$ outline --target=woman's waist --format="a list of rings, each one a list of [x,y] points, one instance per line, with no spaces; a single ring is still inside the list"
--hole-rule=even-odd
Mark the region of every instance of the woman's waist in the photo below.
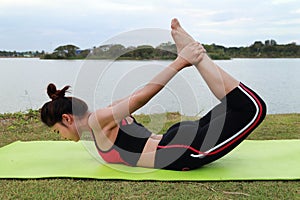
[[[158,145],[162,138],[162,135],[158,135],[152,134],[147,141],[139,159],[137,163],[137,166],[146,167],[154,168],[154,163],[156,152]]]

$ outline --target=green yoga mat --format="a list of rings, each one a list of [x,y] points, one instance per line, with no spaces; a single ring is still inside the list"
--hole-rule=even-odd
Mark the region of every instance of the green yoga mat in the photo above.
[[[148,180],[171,181],[210,181],[245,180],[300,180],[300,140],[284,140],[254,141],[246,140],[228,155],[215,162],[196,170],[182,172],[176,171],[158,170],[136,167],[128,167],[123,165],[109,164],[104,164],[100,159],[96,159],[94,155],[86,148],[87,144],[64,141],[52,141],[16,142],[1,148],[0,149],[0,178],[41,178],[62,177],[83,178],[104,179],[133,180]]]

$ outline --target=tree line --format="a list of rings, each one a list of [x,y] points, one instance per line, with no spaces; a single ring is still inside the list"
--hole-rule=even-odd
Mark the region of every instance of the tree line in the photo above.
[[[26,55],[33,55],[27,57],[39,57],[42,59],[102,59],[135,60],[168,60],[175,59],[177,55],[176,45],[170,42],[162,43],[156,47],[149,45],[132,46],[126,47],[120,44],[111,44],[103,45],[89,49],[82,50],[77,46],[70,44],[57,47],[52,53],[38,52],[24,52],[23,56]],[[295,43],[283,44],[279,44],[274,40],[267,40],[263,42],[257,40],[251,45],[247,47],[226,47],[214,44],[206,45],[208,44],[203,44],[211,58],[216,60],[219,59],[244,58],[300,58],[300,46]],[[22,54],[15,52],[10,52],[0,51],[0,56],[11,57]]]
[[[68,45],[60,46],[55,49],[53,53],[44,55],[40,58],[47,59],[112,59],[131,60],[135,60],[166,59],[172,59],[176,58],[176,46],[170,42],[166,43],[163,43],[156,47],[155,48],[150,45],[141,45],[136,47],[132,46],[126,47],[120,44],[112,44],[104,45],[97,47],[93,47],[92,49],[80,50],[78,46],[72,45]]]
[[[101,46],[86,50],[79,50],[79,48],[73,45],[61,46],[55,49],[53,53],[45,56],[43,58],[70,59],[82,58],[91,59],[97,59],[142,60],[152,60],[150,59],[164,60],[175,59],[177,55],[176,45],[170,42],[162,43],[156,47],[150,45],[132,46],[126,47],[120,44],[110,44]],[[226,47],[214,44],[206,45],[208,44],[203,44],[211,58],[216,60],[219,59],[244,58],[300,58],[300,46],[295,43],[285,44],[279,44],[274,40],[267,40],[263,42],[257,40],[251,45],[247,47]]]
[[[248,47],[231,47],[227,48],[220,46],[216,48],[220,50],[220,53],[223,53],[228,56],[232,58],[300,58],[300,46],[293,42],[294,43],[284,44],[279,44],[274,40],[266,40],[264,43],[260,41],[257,41],[253,44]]]
[[[38,52],[40,51],[27,51],[23,52],[11,51],[0,51],[0,57],[40,57],[46,53],[44,51]]]

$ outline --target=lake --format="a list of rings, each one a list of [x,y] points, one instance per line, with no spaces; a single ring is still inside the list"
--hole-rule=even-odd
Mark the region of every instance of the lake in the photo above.
[[[145,85],[151,78],[172,61],[122,61],[100,60],[43,60],[31,58],[0,58],[0,66],[1,72],[0,77],[0,97],[1,101],[0,108],[0,113],[23,111],[40,108],[48,99],[46,92],[46,88],[49,83],[53,82],[60,88],[66,85],[72,85],[71,94],[87,101],[91,110],[109,105],[112,101],[126,96]],[[300,81],[299,77],[300,73],[300,59],[234,59],[230,60],[226,60],[214,61],[239,80],[256,91],[266,101],[268,108],[268,114],[287,113],[300,113]],[[182,71],[154,98],[144,107],[136,112],[139,113],[160,113],[168,111],[172,112],[177,111],[183,114],[190,115],[202,115],[218,102],[211,93],[195,68],[191,67]]]

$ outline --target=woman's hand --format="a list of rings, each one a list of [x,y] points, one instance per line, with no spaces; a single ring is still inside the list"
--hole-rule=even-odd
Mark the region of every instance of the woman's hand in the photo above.
[[[197,65],[202,60],[204,55],[206,52],[206,51],[202,45],[198,42],[193,42],[189,44],[182,49],[177,58],[178,61],[182,63],[185,67],[193,65]]]

